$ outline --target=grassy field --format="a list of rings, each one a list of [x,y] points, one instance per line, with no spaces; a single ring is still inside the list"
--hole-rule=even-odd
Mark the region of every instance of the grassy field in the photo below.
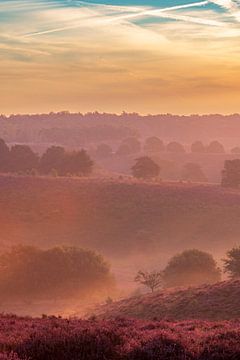
[[[143,319],[159,319],[182,320],[191,319],[214,320],[227,320],[240,318],[240,309],[239,305],[240,291],[240,280],[222,282],[212,285],[205,285],[198,287],[186,288],[158,291],[152,294],[133,297],[119,301],[109,305],[105,305],[96,309],[95,313],[98,317],[103,318],[129,317]]]
[[[239,243],[240,223],[240,192],[222,189],[218,186],[210,185],[197,185],[174,183],[146,183],[133,180],[127,180],[27,177],[0,176],[0,222],[1,246],[19,243],[29,243],[41,246],[47,246],[63,244],[73,244],[95,249],[112,257],[123,258],[140,254],[160,254],[160,258],[188,248],[196,247],[201,249],[210,251],[221,257],[228,248]]]

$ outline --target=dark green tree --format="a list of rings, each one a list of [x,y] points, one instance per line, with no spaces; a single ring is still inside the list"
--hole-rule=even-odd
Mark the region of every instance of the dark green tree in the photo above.
[[[236,159],[232,160],[226,160],[224,164],[224,168],[222,172],[222,179],[221,184],[223,187],[227,187],[238,188],[240,184],[240,159]]]
[[[206,149],[205,148],[202,142],[201,141],[198,141],[194,142],[191,146],[191,152],[194,153],[204,153]]]
[[[63,173],[64,169],[65,157],[65,150],[63,147],[57,146],[50,146],[42,156],[40,160],[40,169],[43,174],[50,174],[55,168],[55,171],[59,174]]]
[[[224,262],[224,272],[228,273],[231,278],[235,279],[240,277],[240,245],[239,247],[235,247],[231,249],[231,250],[227,252],[227,258],[223,260]]]
[[[167,145],[166,149],[168,152],[175,153],[184,153],[185,151],[184,147],[183,145],[179,143],[174,141],[175,142],[171,142]]]
[[[221,273],[212,255],[208,253],[194,249],[190,250],[187,250],[171,258],[163,272],[163,276],[164,286],[167,287],[186,286],[203,284],[204,283],[209,284],[214,283],[220,281],[221,277]]]
[[[10,153],[10,157],[9,166],[11,171],[14,172],[21,172],[25,173],[29,172],[33,169],[37,169],[39,164],[39,160],[38,155],[34,153],[30,147],[26,145],[14,145],[11,149]]]
[[[165,149],[164,145],[162,140],[161,140],[157,137],[153,136],[146,139],[144,146],[144,151],[148,153],[156,153],[164,151]]]
[[[216,141],[213,141],[207,146],[206,151],[206,152],[210,153],[214,153],[218,154],[225,153],[225,150],[223,146],[220,142]]]
[[[148,178],[153,178],[158,176],[160,172],[160,168],[158,164],[153,161],[152,159],[147,156],[144,156],[137,159],[136,158],[136,162],[132,168],[131,168],[133,176],[137,178],[147,179]]]

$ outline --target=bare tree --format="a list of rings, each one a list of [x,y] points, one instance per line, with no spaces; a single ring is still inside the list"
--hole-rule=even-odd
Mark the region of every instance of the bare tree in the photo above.
[[[134,280],[134,281],[146,286],[147,287],[151,289],[151,292],[153,292],[162,285],[162,273],[160,272],[153,271],[151,272],[139,271],[136,276]]]

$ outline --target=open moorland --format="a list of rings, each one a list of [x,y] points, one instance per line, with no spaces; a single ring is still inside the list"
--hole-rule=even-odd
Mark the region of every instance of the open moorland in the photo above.
[[[106,305],[96,309],[95,313],[98,317],[103,318],[129,317],[133,318],[146,319],[150,320],[155,318],[161,320],[165,319],[178,320],[194,319],[211,320],[227,320],[240,318],[240,309],[239,305],[240,291],[240,280],[222,282],[211,285],[203,285],[199,287],[193,287],[158,291],[152,294],[148,294],[129,298]]]
[[[121,259],[131,256],[135,257],[143,253],[145,257],[149,254],[157,253],[162,258],[184,249],[196,247],[203,250],[213,252],[216,257],[222,257],[226,250],[238,243],[240,228],[240,194],[239,190],[224,189],[219,186],[175,183],[159,183],[120,179],[67,178],[34,177],[28,176],[0,176],[0,223],[1,243],[2,247],[20,243],[31,244],[42,247],[55,245],[68,244],[91,248],[111,257]]]

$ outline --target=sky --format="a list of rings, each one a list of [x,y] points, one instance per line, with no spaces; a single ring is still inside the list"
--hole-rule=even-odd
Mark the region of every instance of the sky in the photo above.
[[[134,0],[130,1],[110,0],[93,1],[63,0],[0,0],[0,113],[6,114],[17,113],[37,113],[68,110],[75,112],[99,111],[106,112],[172,113],[186,114],[197,113],[233,113],[240,112],[240,0],[213,0],[209,1],[187,0]]]

